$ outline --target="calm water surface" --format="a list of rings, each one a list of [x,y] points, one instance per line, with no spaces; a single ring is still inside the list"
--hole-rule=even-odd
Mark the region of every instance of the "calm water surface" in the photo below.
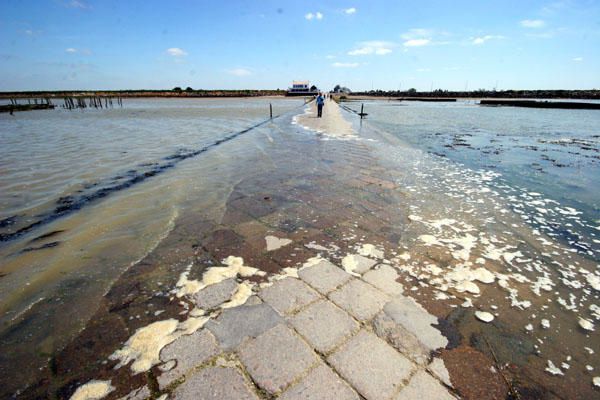
[[[522,189],[524,193],[531,192],[541,194],[547,201],[529,201],[519,202],[519,207],[524,208],[531,217],[531,224],[551,235],[559,236],[598,261],[600,247],[600,113],[596,110],[568,110],[534,109],[511,107],[481,107],[474,101],[459,101],[455,103],[402,102],[396,101],[371,101],[365,103],[369,122],[396,136],[409,145],[461,164],[473,170],[481,169],[494,171],[501,174],[501,181],[509,187],[505,194],[509,197],[514,196],[512,189]],[[550,210],[547,206],[553,200],[570,209]],[[351,102],[349,107],[360,110],[360,102]],[[575,210],[576,218],[572,218],[571,208]]]
[[[160,99],[126,100],[123,108],[103,109],[35,111],[0,115],[0,236],[0,334],[3,344],[16,353],[32,350],[37,354],[51,354],[64,345],[86,322],[95,309],[98,300],[127,268],[148,253],[168,234],[185,203],[217,216],[230,188],[238,178],[232,169],[256,149],[238,140],[239,145],[224,152],[217,145],[207,158],[196,154],[212,144],[266,120],[271,102],[275,116],[298,108],[304,101],[300,99],[266,99]]]

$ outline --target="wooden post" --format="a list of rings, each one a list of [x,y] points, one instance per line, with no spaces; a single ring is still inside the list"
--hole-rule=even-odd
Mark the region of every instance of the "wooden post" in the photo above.
[[[364,103],[361,103],[361,111],[360,115],[361,119],[363,119],[364,111]]]
[[[270,108],[270,119],[274,118],[273,117],[272,103],[271,105],[271,103],[269,104]]]

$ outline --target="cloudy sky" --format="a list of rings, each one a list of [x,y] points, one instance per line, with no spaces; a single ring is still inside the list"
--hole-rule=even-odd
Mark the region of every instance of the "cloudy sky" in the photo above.
[[[175,86],[211,89],[258,88],[285,88],[294,80],[306,79],[327,90],[338,83],[356,90],[414,88],[420,90],[441,89],[573,89],[600,88],[600,0],[551,1],[522,0],[388,1],[369,0],[345,1],[208,1],[14,0],[1,0],[0,8],[0,90],[93,89],[169,89]]]

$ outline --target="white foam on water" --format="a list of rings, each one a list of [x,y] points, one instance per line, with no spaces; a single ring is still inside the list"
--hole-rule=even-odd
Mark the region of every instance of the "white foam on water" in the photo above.
[[[479,294],[480,290],[478,286],[474,283],[468,280],[464,280],[456,284],[455,289],[459,292],[468,292],[474,294]]]
[[[70,400],[99,400],[105,397],[116,389],[112,385],[110,380],[105,381],[97,380],[93,380],[79,387],[70,398]]]
[[[443,246],[443,242],[442,244],[435,236],[426,234],[425,235],[421,235],[417,238],[420,240],[426,244],[426,245],[430,246],[434,245]]]
[[[586,275],[586,280],[589,285],[595,290],[600,291],[600,276],[590,273]]]
[[[135,374],[149,370],[153,366],[160,363],[160,352],[163,347],[173,342],[176,338],[174,334],[179,326],[179,322],[173,319],[158,321],[138,329],[128,340],[121,349],[114,352],[108,359],[120,361],[115,367],[116,370],[132,362],[131,371]]]
[[[358,267],[358,262],[355,255],[349,254],[342,259],[342,265],[345,271],[350,274],[357,277],[361,277],[359,276],[361,275],[353,271]]]
[[[253,293],[252,288],[253,290],[254,284],[247,282],[243,282],[238,285],[237,291],[234,294],[229,301],[221,305],[223,309],[235,307],[245,304],[248,299]]]
[[[384,257],[384,251],[376,247],[375,245],[371,244],[364,244],[360,246],[357,246],[357,250],[358,254],[359,254],[366,257],[371,257],[381,259],[385,258]]]
[[[182,273],[177,284],[176,296],[180,298],[184,296],[188,296],[196,293],[202,289],[208,286],[219,283],[227,279],[239,276],[245,278],[253,276],[266,276],[265,272],[253,267],[245,266],[243,258],[239,257],[229,256],[222,261],[225,266],[211,267],[206,270],[203,275],[202,281],[194,280],[189,280],[188,278],[192,265],[189,265],[185,272]]]
[[[563,376],[564,374],[560,368],[556,367],[552,361],[548,359],[547,364],[546,371],[553,375],[558,375]]]
[[[542,328],[547,329],[551,328],[550,327],[550,323],[548,319],[542,319],[540,323],[542,327]]]
[[[589,307],[590,312],[594,318],[595,319],[598,321],[600,321],[600,306],[599,306],[595,304],[591,304]]]
[[[579,326],[583,329],[587,331],[593,331],[595,330],[594,325],[591,321],[582,317],[579,317],[578,322]]]
[[[526,331],[530,332],[533,331],[533,326],[530,322],[530,324],[527,324],[525,327]]]
[[[316,265],[325,260],[325,259],[320,256],[315,256],[317,257],[312,257],[307,260],[307,261],[303,263],[301,269],[307,268],[312,266]]]
[[[494,315],[488,312],[482,311],[476,311],[475,314],[476,318],[483,322],[488,323],[494,320]]]

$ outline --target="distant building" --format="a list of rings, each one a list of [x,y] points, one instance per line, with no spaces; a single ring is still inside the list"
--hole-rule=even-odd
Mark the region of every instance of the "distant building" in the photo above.
[[[287,95],[290,96],[301,96],[314,95],[318,93],[317,87],[313,86],[311,87],[309,81],[292,81],[292,87],[288,88]]]

